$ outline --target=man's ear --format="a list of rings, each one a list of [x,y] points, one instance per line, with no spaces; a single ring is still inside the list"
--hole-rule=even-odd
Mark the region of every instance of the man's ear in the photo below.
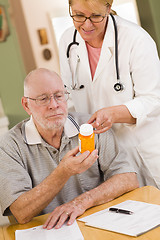
[[[31,115],[31,112],[28,105],[28,99],[26,97],[22,97],[21,102],[22,105],[25,111],[30,115]]]

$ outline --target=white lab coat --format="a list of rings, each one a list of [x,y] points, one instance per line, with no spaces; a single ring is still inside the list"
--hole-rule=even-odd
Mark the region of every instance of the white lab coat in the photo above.
[[[76,41],[80,44],[78,46],[74,44],[71,48],[69,54],[69,63],[66,54],[68,45],[73,41],[74,27],[66,30],[61,39],[59,48],[60,60],[61,76],[70,93],[71,97],[68,103],[69,110],[75,110],[81,112],[93,114],[97,110],[106,107],[123,104],[127,107],[133,117],[137,119],[136,125],[124,124],[114,124],[113,128],[119,142],[129,153],[129,158],[134,159],[133,163],[138,174],[140,186],[147,185],[152,185],[160,187],[160,63],[157,52],[156,45],[147,32],[140,27],[117,16],[115,16],[118,29],[118,48],[120,80],[124,85],[124,90],[120,92],[116,92],[113,87],[116,82],[115,53],[114,26],[110,16],[107,29],[103,43],[100,57],[93,80],[92,80],[86,47],[85,43],[77,31]],[[81,90],[71,90],[71,83],[73,79],[80,85],[85,85]]]

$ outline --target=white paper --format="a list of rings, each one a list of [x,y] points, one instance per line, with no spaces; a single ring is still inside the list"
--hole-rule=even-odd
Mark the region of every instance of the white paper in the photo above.
[[[137,236],[150,230],[160,225],[160,206],[158,205],[137,201],[128,200],[128,201],[123,202],[114,206],[115,207],[135,212],[131,215],[124,214],[112,212],[107,209],[98,212],[89,216],[79,219],[81,221],[85,222],[85,225],[91,226],[107,230],[124,234],[132,236]]]
[[[84,240],[83,236],[80,230],[76,221],[71,225],[69,226],[65,224],[59,229],[50,229],[52,230],[43,229],[42,225],[24,230],[16,230],[15,235],[15,239],[18,240],[58,240]]]

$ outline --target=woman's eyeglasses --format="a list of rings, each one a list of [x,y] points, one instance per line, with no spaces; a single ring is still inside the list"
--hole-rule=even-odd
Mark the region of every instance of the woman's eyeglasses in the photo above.
[[[99,23],[103,21],[106,16],[105,14],[105,16],[99,15],[92,15],[89,17],[87,17],[83,15],[75,14],[77,15],[71,15],[70,13],[70,15],[75,22],[77,22],[84,23],[88,18],[91,22],[95,23]]]

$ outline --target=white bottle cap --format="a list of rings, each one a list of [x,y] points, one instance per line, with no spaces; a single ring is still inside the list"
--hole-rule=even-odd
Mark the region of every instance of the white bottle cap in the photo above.
[[[80,134],[86,136],[88,136],[92,134],[93,132],[93,126],[90,124],[84,124],[80,126]]]

